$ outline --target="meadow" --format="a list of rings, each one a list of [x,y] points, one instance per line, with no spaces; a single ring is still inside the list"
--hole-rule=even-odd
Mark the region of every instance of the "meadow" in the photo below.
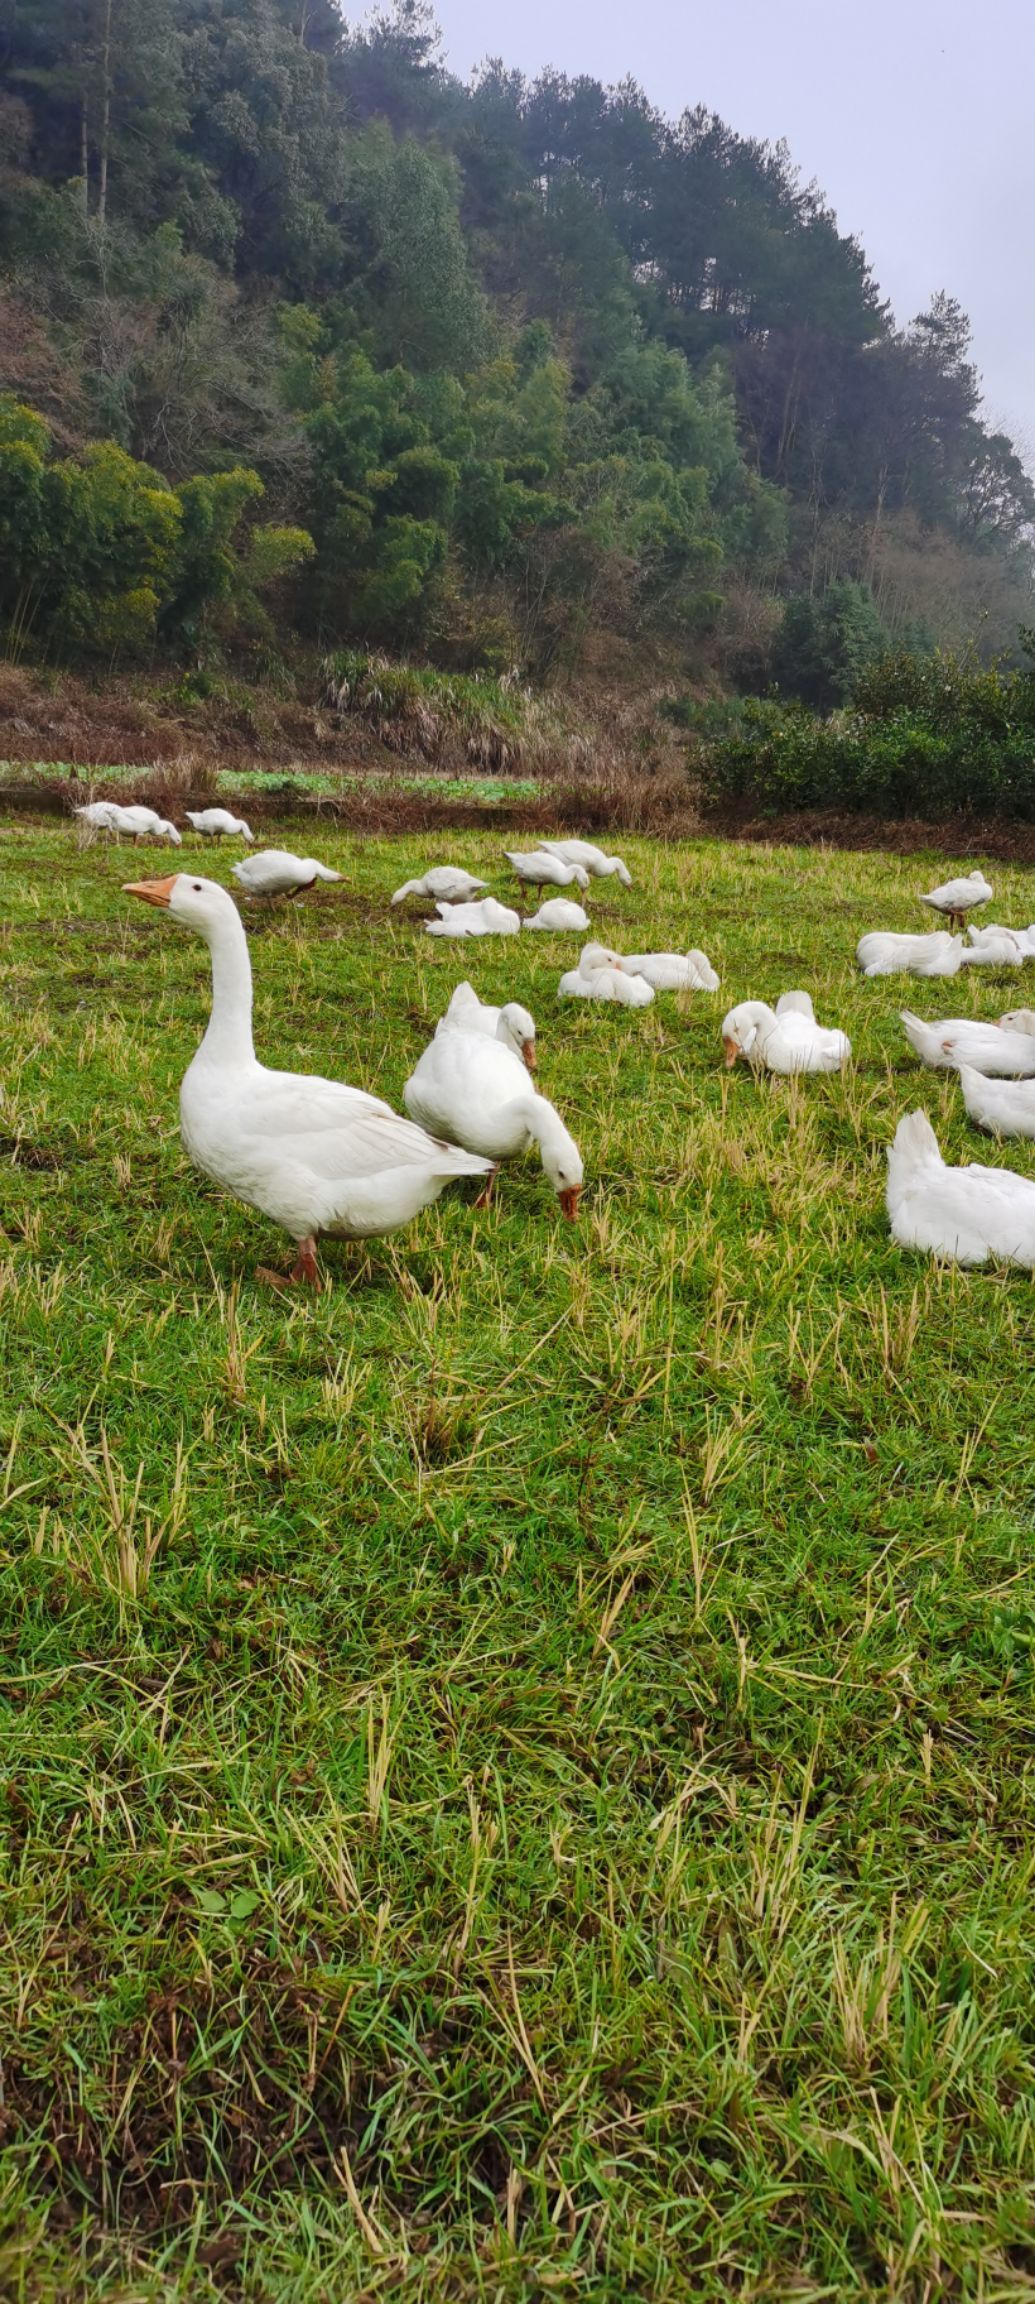
[[[438,944],[386,902],[404,876],[446,858],[501,876],[491,837],[359,841],[327,826],[307,837],[346,879],[276,913],[250,913],[259,1054],[373,1087],[393,1101],[457,980],[529,1005],[539,1027],[540,1077],[583,1147],[587,1180],[579,1224],[565,1224],[534,1156],[504,1172],[487,1211],[462,1187],[389,1241],[324,1247],[327,1294],[283,1298],[254,1280],[289,1244],[189,1169],[177,1141],[176,1089],[209,1012],[205,947],[119,891],[198,855],[78,846],[71,825],[0,822],[0,1539],[4,1600],[0,1637],[0,2288],[25,2304],[335,2304],[396,2295],[430,2304],[539,2298],[1005,2300],[1035,2293],[1033,1294],[1028,1274],[946,1270],[892,1246],[884,1212],[885,1148],[903,1111],[924,1106],[948,1157],[999,1160],[1035,1176],[1035,1144],[991,1149],[968,1126],[954,1076],[923,1071],[905,1044],[896,1011],[995,1015],[1026,996],[1017,979],[862,983],[852,957],[864,929],[927,926],[913,894],[957,868],[951,859],[623,840],[635,886],[590,888],[594,932],[625,949],[705,947],[723,978],[719,995],[660,996],[646,1013],[555,1002],[579,937]],[[781,1082],[723,1070],[718,1026],[727,1005],[801,984],[854,1042],[846,1076]],[[995,917],[1028,921],[1031,875],[994,865]],[[228,849],[200,867],[228,880]]]

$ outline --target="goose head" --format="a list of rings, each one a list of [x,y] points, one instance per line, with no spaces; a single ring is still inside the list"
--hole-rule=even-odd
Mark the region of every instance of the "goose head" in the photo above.
[[[536,1098],[538,1110],[534,1131],[538,1138],[543,1169],[556,1194],[563,1214],[569,1220],[576,1220],[584,1177],[584,1166],[578,1147],[553,1107],[540,1098]]]
[[[536,1030],[533,1018],[520,1004],[512,1002],[501,1007],[495,1035],[496,1039],[509,1048],[521,1058],[530,1073],[536,1071]]]
[[[207,941],[230,919],[239,926],[240,916],[227,890],[210,880],[181,872],[165,877],[124,884],[123,890],[156,907],[169,910],[171,917],[181,924],[192,929]]]
[[[591,942],[582,949],[579,960],[579,972],[584,975],[589,975],[602,968],[612,968],[624,973],[624,965],[620,956],[613,950],[595,942]]]
[[[749,1058],[757,1040],[759,1029],[763,1022],[772,1018],[773,1012],[764,1002],[743,1002],[727,1013],[721,1028],[726,1067],[731,1069],[740,1055]]]

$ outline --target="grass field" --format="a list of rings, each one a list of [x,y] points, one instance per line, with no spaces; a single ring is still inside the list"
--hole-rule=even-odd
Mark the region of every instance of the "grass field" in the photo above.
[[[911,892],[947,875],[949,860],[627,842],[635,887],[590,892],[596,932],[625,948],[705,946],[724,979],[718,996],[660,997],[646,1014],[554,1002],[580,938],[437,946],[385,899],[430,854],[415,842],[320,840],[346,881],[255,925],[256,1040],[267,1061],[346,1076],[393,1099],[457,980],[527,1003],[540,1025],[540,1078],[582,1143],[588,1180],[579,1226],[565,1225],[535,1158],[505,1174],[489,1212],[455,1189],[409,1231],[365,1249],[329,1244],[327,1295],[284,1300],[252,1279],[289,1244],[186,1168],[176,1135],[176,1087],[208,1014],[205,947],[120,894],[120,882],[197,859],[90,847],[23,822],[0,825],[0,925],[2,1769],[0,2291],[14,2299],[351,2304],[351,2299],[1014,2298],[1035,2294],[1033,1286],[1026,1274],[940,1270],[888,1242],[883,1151],[903,1110],[925,1106],[947,1152],[1035,1170],[1035,1145],[989,1150],[968,1129],[954,1078],[922,1071],[905,1046],[896,1012],[996,1014],[1025,996],[1017,982],[861,983],[851,957],[864,928],[925,925]],[[727,1004],[804,984],[856,1047],[847,1077],[783,1083],[722,1071],[718,1024]],[[1023,874],[995,867],[996,917],[1026,921],[1034,909]],[[435,844],[478,869],[496,861],[488,837]]]

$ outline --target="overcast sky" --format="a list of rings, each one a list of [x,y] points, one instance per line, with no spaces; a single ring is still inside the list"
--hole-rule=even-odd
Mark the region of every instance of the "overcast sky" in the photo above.
[[[638,0],[624,7],[611,0],[434,0],[447,64],[464,78],[486,56],[498,55],[530,76],[546,65],[612,82],[631,74],[669,117],[701,101],[743,134],[786,140],[805,178],[818,181],[844,230],[859,237],[900,323],[915,316],[939,287],[956,296],[970,315],[988,415],[1007,426],[1035,465],[1035,309],[1031,289],[1035,252],[1035,0],[835,0]]]

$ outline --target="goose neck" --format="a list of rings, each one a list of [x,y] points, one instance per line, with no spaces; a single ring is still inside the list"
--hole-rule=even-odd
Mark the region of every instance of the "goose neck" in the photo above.
[[[254,1062],[252,1027],[252,980],[246,933],[235,911],[232,917],[221,917],[212,923],[207,938],[211,959],[212,983],[212,1009],[201,1051],[207,1060],[225,1064]]]

